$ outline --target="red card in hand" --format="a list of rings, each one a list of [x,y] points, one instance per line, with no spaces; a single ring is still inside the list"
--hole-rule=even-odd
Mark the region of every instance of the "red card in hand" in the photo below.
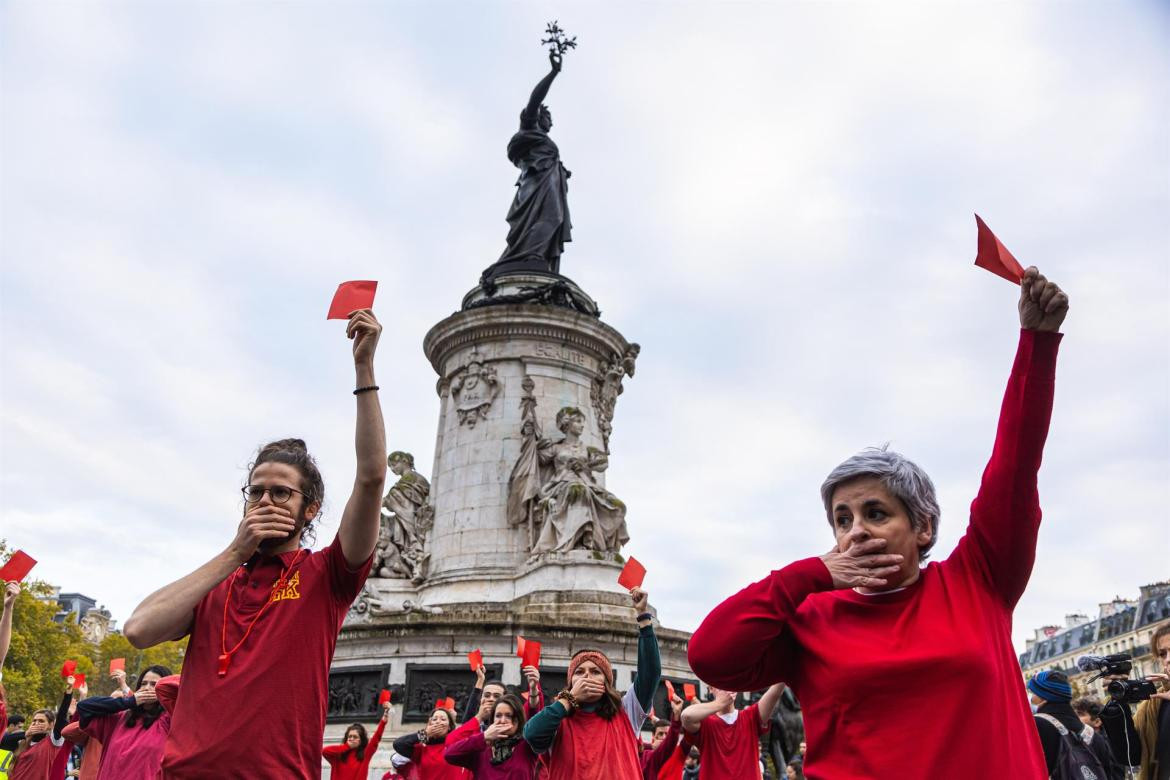
[[[468,655],[468,660],[472,670],[477,671],[483,664],[483,658],[482,651],[478,649],[471,651]]]
[[[388,689],[383,689],[380,693],[378,702],[380,707],[391,701],[391,691]]]
[[[21,582],[38,562],[20,550],[16,550],[0,570],[0,582]]]
[[[541,649],[542,646],[540,642],[535,640],[527,640],[518,635],[517,638],[517,650],[516,655],[522,659],[522,666],[531,666],[538,667],[540,663]]]
[[[1015,283],[1019,283],[1023,279],[1024,271],[1020,264],[1007,248],[999,240],[978,215],[976,214],[978,232],[976,265]]]
[[[73,660],[68,660],[64,662],[61,672],[61,676],[63,679],[75,673],[77,662]]]
[[[446,697],[443,702],[444,709],[450,710],[454,710],[456,706],[455,698],[451,697]]]
[[[670,680],[664,680],[665,685],[668,697],[668,701],[673,701],[676,695],[674,687]]]
[[[437,699],[434,706],[434,709],[444,709],[444,699]]]
[[[84,673],[74,673],[74,688],[79,688],[85,684],[86,677]]]
[[[328,312],[327,319],[347,319],[350,313],[357,310],[372,308],[377,286],[377,281],[351,281],[340,284],[333,298]]]
[[[110,675],[112,675],[117,671],[125,671],[125,658],[115,658],[110,660],[109,669]]]
[[[646,574],[646,570],[644,566],[634,558],[630,557],[626,563],[618,579],[618,584],[628,590],[641,586],[644,580]]]
[[[688,683],[684,683],[684,698],[686,701],[690,701],[696,698],[697,692],[694,684]]]

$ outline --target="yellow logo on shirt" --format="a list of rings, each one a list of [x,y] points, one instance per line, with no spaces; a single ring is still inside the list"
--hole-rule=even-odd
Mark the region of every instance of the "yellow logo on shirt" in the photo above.
[[[274,586],[271,599],[274,602],[282,600],[297,599],[301,597],[298,589],[300,580],[299,575],[299,570],[288,580],[284,588],[278,588]]]

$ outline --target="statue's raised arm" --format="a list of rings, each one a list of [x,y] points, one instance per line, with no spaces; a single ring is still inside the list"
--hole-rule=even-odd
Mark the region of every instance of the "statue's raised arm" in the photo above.
[[[534,88],[527,105],[521,114],[521,127],[531,127],[540,125],[540,111],[553,81],[562,69],[562,56],[554,52],[549,52],[549,58],[551,66],[550,72],[541,79]],[[549,110],[544,106],[544,110],[547,114]],[[549,127],[545,127],[543,131],[547,132]],[[551,116],[548,126],[551,127]]]

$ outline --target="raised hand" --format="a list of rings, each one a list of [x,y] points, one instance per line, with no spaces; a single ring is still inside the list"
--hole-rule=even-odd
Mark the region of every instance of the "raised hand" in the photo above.
[[[1054,283],[1041,274],[1035,266],[1030,266],[1025,271],[1021,284],[1021,293],[1018,307],[1021,327],[1025,329],[1053,332],[1058,331],[1068,312],[1069,304],[1068,296]]]
[[[476,681],[475,688],[482,689],[486,680],[486,667],[482,664],[475,669]]]
[[[142,707],[153,705],[158,703],[157,695],[154,689],[149,687],[143,687],[135,691],[133,695],[137,706]]]
[[[648,593],[639,587],[631,589],[629,592],[636,614],[645,614],[648,610]]]
[[[346,330],[347,338],[353,340],[353,354],[355,365],[366,364],[372,364],[375,351],[382,330],[382,326],[374,315],[371,309],[361,309],[350,314]]]
[[[284,505],[268,504],[251,504],[247,509],[238,527],[237,534],[230,547],[232,554],[238,562],[244,563],[254,554],[262,542],[269,539],[284,539],[295,531],[296,524],[291,512]]]
[[[591,679],[583,675],[577,677],[570,689],[570,692],[574,698],[580,702],[590,702],[598,700],[605,692],[605,687],[603,683]]]
[[[521,671],[527,682],[530,692],[534,691],[538,688],[540,679],[540,673],[538,668],[534,666],[529,665],[527,666],[523,666]]]
[[[673,721],[678,721],[685,704],[684,700],[676,694],[670,701],[670,705],[672,718]]]
[[[3,600],[3,604],[5,611],[11,607],[20,591],[20,583],[15,581],[5,583]]]
[[[484,738],[487,743],[490,744],[499,739],[507,736],[511,726],[494,722],[486,728],[484,732]]]
[[[555,52],[549,52],[549,59],[553,72],[559,73],[561,71],[563,59],[561,55]]]
[[[835,549],[821,557],[833,578],[834,587],[840,589],[858,587],[882,587],[888,585],[888,578],[900,571],[903,556],[899,554],[881,554],[887,545],[886,539],[874,538],[851,545],[843,554]]]
[[[391,712],[392,702],[387,701],[382,704],[383,711],[381,719],[383,721],[388,721]]]

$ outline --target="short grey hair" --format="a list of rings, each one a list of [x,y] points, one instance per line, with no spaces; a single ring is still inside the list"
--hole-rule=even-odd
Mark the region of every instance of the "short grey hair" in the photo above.
[[[842,484],[859,478],[870,477],[878,479],[888,491],[902,502],[908,511],[913,529],[918,532],[930,528],[932,540],[919,548],[920,561],[926,560],[938,537],[938,529],[941,511],[938,502],[935,488],[930,478],[919,466],[899,453],[887,449],[888,445],[870,447],[849,458],[832,470],[819,489],[831,527],[833,523],[832,499],[835,492]]]

